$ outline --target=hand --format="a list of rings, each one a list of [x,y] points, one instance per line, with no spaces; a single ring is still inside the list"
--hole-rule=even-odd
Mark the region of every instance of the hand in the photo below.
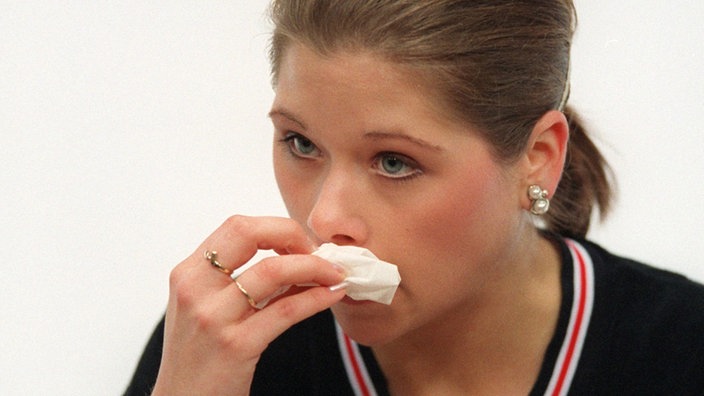
[[[328,287],[344,281],[343,271],[324,260],[310,254],[315,248],[299,225],[291,219],[233,216],[217,229],[191,256],[174,268],[170,277],[170,294],[166,317],[162,362],[153,395],[233,394],[242,395],[248,394],[257,361],[270,342],[294,324],[333,305],[345,296],[343,290],[331,291]],[[233,270],[250,260],[259,249],[272,249],[280,255],[266,258],[240,275],[237,280],[254,301],[261,301],[286,286],[301,284],[319,284],[314,287],[292,287],[285,293],[273,299],[264,309],[258,310],[252,307],[245,295],[230,277],[210,264],[203,254],[206,250],[217,251],[217,260],[223,267]]]

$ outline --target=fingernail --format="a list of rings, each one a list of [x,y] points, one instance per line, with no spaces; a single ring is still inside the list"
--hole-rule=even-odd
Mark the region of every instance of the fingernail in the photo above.
[[[329,289],[331,292],[335,292],[342,289],[346,288],[348,285],[349,284],[345,281],[344,281],[340,283],[329,287]]]
[[[346,275],[346,271],[345,268],[337,264],[333,263],[332,264],[332,265],[336,270],[338,272],[341,274]]]

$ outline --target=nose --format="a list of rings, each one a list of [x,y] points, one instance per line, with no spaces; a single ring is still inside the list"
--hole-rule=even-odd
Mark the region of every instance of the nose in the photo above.
[[[318,241],[322,243],[331,242],[340,245],[348,245],[363,246],[368,239],[368,227],[362,215],[364,192],[359,179],[355,179],[352,174],[343,170],[335,170],[331,169],[320,183],[317,195],[313,206],[308,216],[307,225]]]

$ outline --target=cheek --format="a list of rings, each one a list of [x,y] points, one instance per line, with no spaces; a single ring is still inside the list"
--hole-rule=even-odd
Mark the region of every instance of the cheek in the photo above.
[[[453,191],[447,191],[433,201],[426,200],[423,210],[423,216],[416,217],[422,222],[414,230],[425,230],[417,236],[426,238],[428,247],[436,247],[432,250],[453,249],[457,243],[465,244],[469,242],[467,235],[472,233],[473,229],[481,228],[486,222],[484,217],[489,214],[482,204],[483,196],[472,194],[465,190],[455,188],[459,186],[453,186]]]
[[[305,224],[308,211],[306,188],[300,177],[296,177],[295,173],[287,163],[287,158],[282,158],[282,154],[275,152],[273,164],[276,181],[281,195],[290,217],[301,224]]]
[[[418,208],[418,213],[407,218],[416,219],[417,223],[407,227],[414,234],[409,238],[415,246],[408,246],[410,251],[427,262],[442,263],[452,272],[462,268],[471,271],[491,264],[501,254],[500,249],[504,242],[515,235],[519,218],[513,201],[509,195],[506,181],[496,172],[478,172],[465,174],[449,181],[441,187],[434,189],[433,196],[426,199],[425,204]]]

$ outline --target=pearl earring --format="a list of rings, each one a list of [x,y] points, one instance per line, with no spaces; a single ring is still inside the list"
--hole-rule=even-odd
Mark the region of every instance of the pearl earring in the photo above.
[[[548,199],[547,200],[548,191],[543,189],[537,185],[532,185],[528,187],[528,196],[531,201],[531,206],[530,210],[532,214],[539,215],[543,215],[548,211],[550,203]]]

